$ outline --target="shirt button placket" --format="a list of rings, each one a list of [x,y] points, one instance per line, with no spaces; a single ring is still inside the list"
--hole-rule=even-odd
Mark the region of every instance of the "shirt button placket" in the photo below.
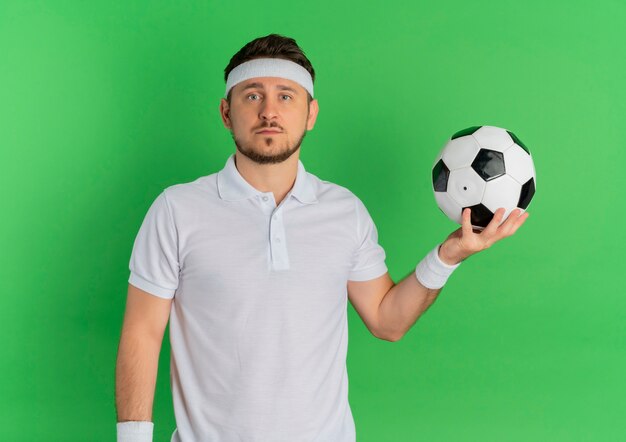
[[[273,267],[278,270],[288,268],[287,263],[286,249],[284,241],[284,231],[282,222],[278,213],[274,213],[272,216],[271,225],[270,240],[272,251]]]

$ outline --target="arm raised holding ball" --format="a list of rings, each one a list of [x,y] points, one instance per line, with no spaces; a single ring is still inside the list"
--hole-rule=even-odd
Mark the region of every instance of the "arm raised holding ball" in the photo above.
[[[490,247],[496,242],[515,233],[528,217],[526,210],[535,193],[536,177],[533,160],[528,147],[511,131],[496,126],[471,126],[457,132],[446,143],[437,156],[432,169],[432,189],[439,208],[453,221],[462,226],[451,233],[442,244],[430,251],[413,272],[395,285],[387,273],[370,281],[348,281],[348,292],[351,302],[368,327],[376,337],[390,341],[398,341],[435,300],[449,277],[465,258]]]
[[[503,223],[502,220],[506,209],[501,208],[496,211],[493,218],[486,228],[479,233],[472,228],[470,208],[466,208],[462,214],[462,226],[450,234],[442,244],[431,251],[418,265],[415,271],[398,283],[390,287],[377,306],[376,322],[380,338],[394,342],[401,339],[427,309],[434,302],[450,274],[468,257],[490,247],[498,241],[512,235],[524,224],[529,214],[519,209],[514,209]],[[367,291],[366,284],[376,284],[376,280],[352,284],[352,297],[357,298],[356,291]]]

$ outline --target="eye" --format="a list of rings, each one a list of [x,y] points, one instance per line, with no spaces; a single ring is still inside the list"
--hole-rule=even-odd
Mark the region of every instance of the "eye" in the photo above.
[[[288,95],[284,94],[286,95],[281,95],[281,99],[282,97],[284,101],[292,100],[291,99],[292,97]]]
[[[258,94],[256,94],[252,93],[254,94],[250,94],[245,97],[249,100],[255,100],[259,97]]]

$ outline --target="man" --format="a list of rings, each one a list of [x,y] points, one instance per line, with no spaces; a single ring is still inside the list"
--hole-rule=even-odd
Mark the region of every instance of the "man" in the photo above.
[[[528,215],[515,211],[502,223],[504,209],[499,210],[487,228],[478,235],[471,229],[469,209],[463,215],[463,226],[432,250],[408,277],[395,285],[388,275],[383,248],[378,243],[376,226],[362,202],[350,190],[308,174],[298,156],[304,135],[314,127],[319,109],[313,90],[314,68],[294,40],[274,34],[248,42],[231,60],[225,71],[226,92],[219,109],[224,126],[231,131],[237,149],[220,172],[166,188],[153,202],[136,237],[131,257],[127,303],[116,369],[116,395],[118,441],[152,441],[152,407],[160,347],[166,323],[170,319],[171,361],[171,382],[177,427],[171,441],[355,442],[356,435],[348,398],[348,380],[346,371],[348,298],[375,338],[398,341],[436,298],[449,275],[465,258],[516,232]]]

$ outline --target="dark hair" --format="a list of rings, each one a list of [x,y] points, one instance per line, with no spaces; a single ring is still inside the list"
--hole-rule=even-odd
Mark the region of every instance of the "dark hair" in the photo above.
[[[224,71],[224,79],[226,82],[230,72],[237,66],[247,61],[258,58],[280,58],[292,61],[302,66],[311,74],[313,83],[315,79],[315,72],[311,63],[294,39],[276,34],[270,34],[266,36],[257,38],[251,41],[241,48],[230,60]],[[230,102],[231,92],[229,90],[226,101]],[[308,102],[313,98],[307,92]]]

